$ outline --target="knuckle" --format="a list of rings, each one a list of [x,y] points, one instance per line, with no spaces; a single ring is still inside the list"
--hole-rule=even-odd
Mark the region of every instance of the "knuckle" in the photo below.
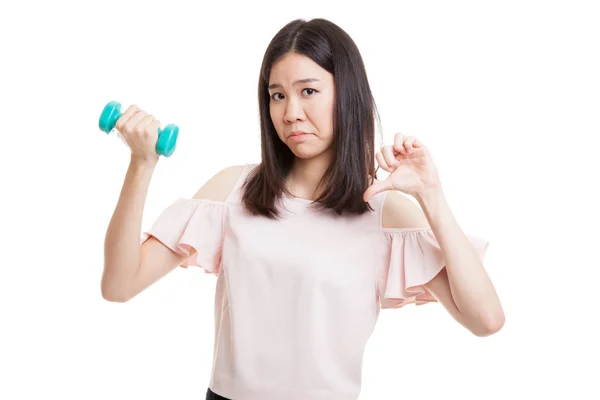
[[[124,128],[125,132],[123,133],[129,133],[134,131],[135,125],[133,123],[129,122],[125,124]]]
[[[138,135],[143,135],[145,130],[145,129],[142,125],[141,127],[138,123],[135,128],[135,133]]]

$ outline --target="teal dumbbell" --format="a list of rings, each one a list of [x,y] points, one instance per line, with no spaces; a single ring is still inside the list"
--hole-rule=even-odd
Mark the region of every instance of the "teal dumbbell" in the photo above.
[[[158,130],[158,139],[156,145],[156,150],[157,154],[169,157],[175,151],[179,128],[173,124],[169,124],[163,128]],[[115,101],[110,101],[104,108],[99,119],[99,126],[100,130],[108,134],[114,129],[117,121],[122,116],[121,108],[121,104]]]

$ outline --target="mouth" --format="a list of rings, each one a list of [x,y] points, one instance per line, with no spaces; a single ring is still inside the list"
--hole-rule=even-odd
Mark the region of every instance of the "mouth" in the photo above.
[[[295,131],[291,133],[289,137],[304,136],[310,134],[302,131]]]
[[[290,140],[294,142],[300,142],[305,140],[311,136],[311,134],[303,132],[294,132],[287,138]]]

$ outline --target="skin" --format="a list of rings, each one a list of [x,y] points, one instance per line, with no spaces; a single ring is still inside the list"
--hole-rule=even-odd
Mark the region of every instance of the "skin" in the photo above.
[[[425,146],[416,138],[398,133],[395,137],[394,145],[386,146],[377,155],[378,164],[391,174],[385,181],[374,183],[364,194],[365,201],[380,191],[390,191],[382,212],[382,225],[387,228],[425,228],[432,229],[446,260],[445,268],[424,286],[447,310],[452,317],[477,336],[486,336],[497,332],[504,325],[505,317],[495,289],[474,249],[456,221],[442,192],[435,166]],[[158,159],[154,150],[159,122],[135,106],[131,106],[117,122],[116,127],[132,150],[132,159],[116,209],[107,231],[105,242],[105,266],[102,279],[102,294],[106,300],[122,302],[132,298],[182,263],[186,257],[173,252],[152,236],[138,248],[141,226],[142,213],[152,172]],[[335,102],[334,80],[332,75],[305,56],[290,53],[273,66],[268,84],[278,86],[270,88],[270,114],[279,138],[288,146],[295,156],[295,162],[287,182],[288,190],[297,197],[314,200],[316,187],[332,158],[333,126],[333,109]],[[239,166],[223,170],[203,186],[194,197],[222,201],[232,188],[243,168]],[[301,141],[294,141],[290,136],[294,130],[301,130],[311,134]],[[414,196],[419,202],[419,207],[397,191]],[[318,79],[314,82],[296,83],[297,79]]]
[[[389,198],[384,204],[382,222],[384,227],[399,228],[428,228],[433,230],[447,262],[444,269],[424,286],[446,309],[453,318],[477,336],[487,336],[500,330],[504,323],[504,314],[495,290],[473,247],[454,219],[440,187],[436,168],[426,148],[417,138],[397,133],[393,145],[384,146],[377,154],[377,161],[382,168],[391,173],[387,180],[375,182],[365,193],[364,200],[368,201],[373,195],[382,191],[391,191]],[[269,80],[269,86],[275,84],[279,86],[270,89],[270,114],[279,138],[288,146],[295,156],[294,165],[286,183],[288,190],[296,197],[314,200],[316,187],[332,158],[333,126],[333,109],[335,102],[334,77],[307,57],[290,52],[273,66]],[[296,130],[304,131],[311,134],[302,141],[293,141],[289,135]],[[395,191],[401,191],[416,198],[419,202],[419,206]],[[318,82],[295,83],[296,79],[317,78]]]
[[[333,124],[333,108],[335,104],[334,76],[306,56],[294,53],[288,53],[273,66],[269,79],[270,115],[280,140],[288,146],[295,156],[294,164],[287,181],[287,187],[294,196],[312,200],[317,197],[316,188],[326,169],[332,160]],[[310,134],[300,142],[290,138],[291,133],[298,130]],[[318,79],[313,82],[295,82],[302,79]]]

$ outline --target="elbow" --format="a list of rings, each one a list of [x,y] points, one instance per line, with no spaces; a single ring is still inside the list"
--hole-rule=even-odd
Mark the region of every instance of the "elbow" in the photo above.
[[[111,293],[102,292],[102,296],[104,300],[111,302],[118,303],[124,303],[126,302],[130,299],[124,296],[109,294]]]
[[[476,330],[472,330],[473,334],[479,337],[485,337],[493,335],[501,330],[505,323],[505,315],[501,310],[497,315],[490,317],[486,318],[480,327]]]
[[[103,281],[101,284],[101,294],[103,299],[110,302],[119,303],[124,303],[130,300],[131,298],[126,290],[123,288],[113,284],[112,285],[108,282]]]
[[[121,292],[107,291],[109,290],[102,289],[101,292],[103,299],[110,302],[119,303],[123,303],[127,302],[130,298],[123,293]]]

